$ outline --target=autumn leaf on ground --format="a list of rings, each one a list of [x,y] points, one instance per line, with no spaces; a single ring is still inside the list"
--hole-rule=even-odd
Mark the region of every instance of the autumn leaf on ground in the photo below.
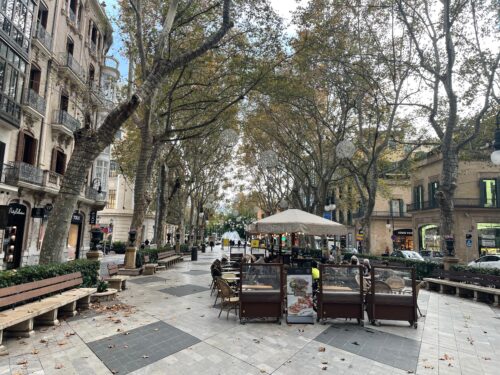
[[[48,338],[44,337],[41,339],[40,338],[40,343],[47,343],[48,342]]]
[[[33,349],[31,353],[34,355],[38,354],[39,352],[39,350],[35,348],[36,349]]]
[[[489,357],[483,357],[484,360],[491,360],[491,358]]]
[[[72,336],[76,334],[75,332],[66,332],[65,335],[65,337],[68,337]]]
[[[323,366],[322,369],[323,370],[327,370],[327,366]]]
[[[445,353],[442,357],[441,357],[438,359],[443,361],[446,360],[453,360],[453,357],[448,355],[448,354]]]
[[[55,367],[55,369],[60,369],[64,368],[64,365],[59,363],[60,364],[56,364]]]
[[[27,365],[28,363],[29,362],[25,359],[22,359],[18,361],[15,363],[18,365]]]
[[[318,350],[320,352],[325,352],[326,350],[326,348],[324,347],[319,347]]]
[[[68,342],[66,341],[59,341],[57,344],[60,346],[66,345]]]

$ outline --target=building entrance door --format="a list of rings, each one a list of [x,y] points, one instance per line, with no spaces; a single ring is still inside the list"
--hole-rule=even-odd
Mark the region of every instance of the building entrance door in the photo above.
[[[10,203],[8,211],[8,215],[7,228],[5,229],[4,242],[4,262],[6,262],[6,269],[12,269],[19,268],[21,264],[23,249],[23,242],[27,212],[27,207],[18,203]],[[15,236],[13,241],[11,236]]]

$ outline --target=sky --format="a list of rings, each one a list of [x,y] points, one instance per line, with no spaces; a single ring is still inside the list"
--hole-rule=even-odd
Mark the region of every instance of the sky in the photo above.
[[[113,44],[108,54],[113,56],[119,60],[120,64],[119,68],[122,80],[125,81],[128,75],[128,62],[119,52],[123,45],[122,41],[113,20],[118,17],[118,4],[117,0],[106,0],[106,14],[110,17],[113,24],[114,33],[113,34]],[[269,0],[272,5],[280,16],[284,18],[286,23],[290,22],[291,18],[291,12],[297,8],[297,0]],[[303,4],[307,2],[307,0],[298,0],[299,3]]]

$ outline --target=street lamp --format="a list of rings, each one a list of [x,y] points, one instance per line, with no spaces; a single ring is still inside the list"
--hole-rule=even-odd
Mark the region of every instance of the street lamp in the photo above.
[[[331,202],[329,198],[329,203],[323,207],[326,212],[330,212],[330,220],[334,221],[333,220],[333,212],[336,208],[336,204],[332,203]]]
[[[491,154],[491,162],[495,165],[500,165],[500,109],[497,113],[496,118],[496,122],[495,137],[493,143],[493,151]]]
[[[98,194],[101,194],[102,192],[102,186],[101,179],[98,177],[97,177],[92,180],[92,187],[97,190]],[[98,187],[96,189],[96,183],[98,183]]]

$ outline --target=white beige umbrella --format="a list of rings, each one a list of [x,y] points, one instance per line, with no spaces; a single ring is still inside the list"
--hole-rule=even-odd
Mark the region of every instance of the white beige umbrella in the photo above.
[[[255,234],[256,233],[268,234],[297,233],[320,236],[325,235],[343,235],[347,234],[347,228],[343,225],[333,221],[328,220],[316,215],[297,209],[289,209],[257,221],[247,226],[247,232]]]

